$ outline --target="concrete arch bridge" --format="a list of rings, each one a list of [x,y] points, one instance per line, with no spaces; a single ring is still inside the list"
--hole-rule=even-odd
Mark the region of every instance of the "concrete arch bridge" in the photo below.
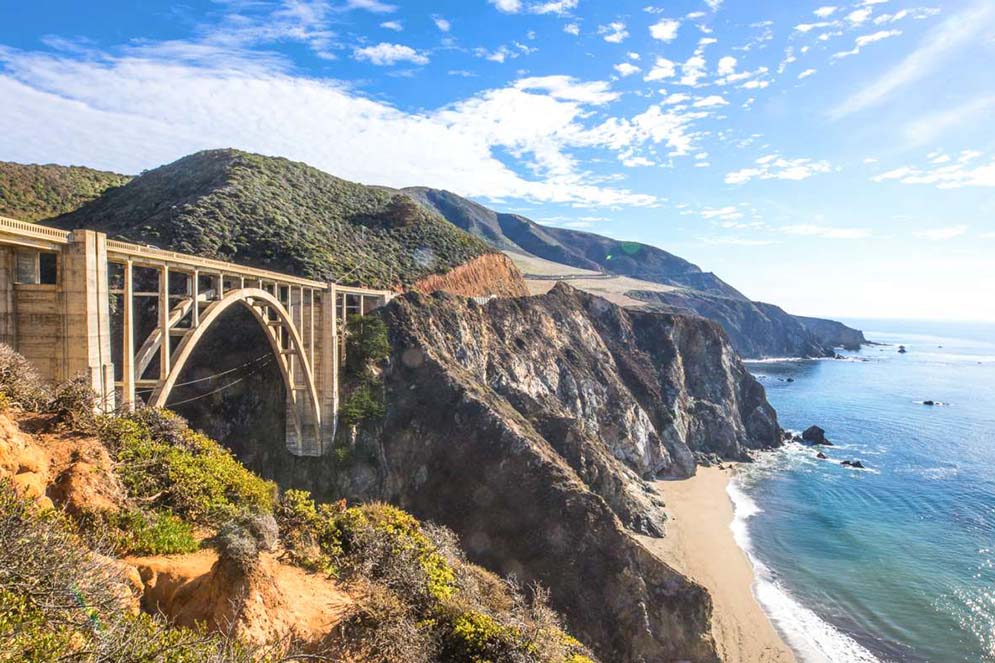
[[[0,217],[0,341],[13,347],[35,365],[45,379],[55,383],[82,373],[100,397],[103,409],[133,409],[141,405],[167,406],[183,371],[190,367],[199,342],[233,306],[247,309],[263,331],[286,387],[286,444],[294,455],[318,456],[331,446],[337,423],[340,370],[344,361],[344,322],[350,314],[364,314],[390,300],[393,292],[344,286],[108,239],[103,233],[87,230],[66,231]],[[112,307],[120,318],[120,325],[111,325]],[[149,310],[154,313],[152,321],[142,318]]]

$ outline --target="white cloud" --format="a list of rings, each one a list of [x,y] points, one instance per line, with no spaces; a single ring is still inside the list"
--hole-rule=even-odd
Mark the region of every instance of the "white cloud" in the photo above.
[[[776,154],[770,154],[755,160],[755,166],[728,173],[725,178],[726,184],[743,184],[754,179],[767,180],[773,179],[798,181],[806,179],[817,174],[830,172],[833,168],[827,161],[818,161],[806,158],[787,159]]]
[[[654,81],[667,79],[676,75],[676,67],[675,63],[663,57],[657,57],[655,61],[654,65],[644,78],[645,81]]]
[[[829,17],[837,11],[838,7],[834,6],[824,6],[817,9],[813,12],[816,17],[824,19]]]
[[[531,6],[529,12],[536,14],[564,14],[578,6],[578,0],[556,0],[552,1],[544,2]]]
[[[649,27],[652,38],[666,42],[670,42],[676,39],[681,21],[674,19],[670,19],[664,18]]]
[[[743,218],[743,213],[735,206],[728,206],[720,208],[711,208],[707,207],[702,209],[699,213],[701,217],[707,220],[715,220],[734,221]]]
[[[449,32],[451,28],[451,24],[449,20],[448,20],[443,17],[435,15],[437,16],[433,16],[433,21],[438,29],[443,32]]]
[[[846,19],[851,23],[857,25],[864,23],[868,20],[873,12],[873,10],[869,8],[860,8],[862,9],[855,10],[846,16]]]
[[[862,239],[870,237],[872,233],[869,229],[855,228],[842,228],[823,226],[811,224],[799,224],[795,225],[780,226],[779,230],[786,234],[798,236],[815,237],[830,239]]]
[[[798,77],[799,80],[804,79],[817,73],[817,69],[813,69],[809,68],[811,69],[807,69],[799,74]]]
[[[636,73],[641,70],[639,67],[628,62],[625,62],[614,65],[614,69],[618,72],[620,76],[627,77]]]
[[[617,21],[604,25],[598,26],[598,34],[603,36],[604,41],[611,43],[620,43],[626,39],[629,35],[624,22]]]
[[[723,3],[723,0],[705,0],[706,5],[713,11],[717,11]]]
[[[390,13],[397,10],[397,6],[386,3],[379,0],[348,0],[346,6],[351,9],[362,9],[377,13]]]
[[[916,237],[933,241],[944,241],[965,235],[969,228],[965,225],[958,225],[954,226],[936,228],[919,231],[913,233]]]
[[[888,171],[872,178],[872,181],[880,183],[892,181],[907,184],[933,185],[941,189],[955,189],[971,187],[995,187],[995,156],[986,164],[975,166],[971,164],[980,157],[980,152],[965,149],[952,164],[950,159],[940,159],[944,155],[934,154],[927,158],[932,162],[926,167],[905,166]]]
[[[687,94],[683,93],[676,93],[670,95],[664,99],[662,103],[665,105],[674,105],[681,104],[690,100],[691,100],[691,96]]]
[[[735,73],[735,71],[737,64],[737,58],[730,56],[724,56],[718,60],[717,74],[720,76],[728,76]]]
[[[697,100],[693,103],[693,107],[698,108],[710,108],[728,105],[728,103],[721,95],[712,95]]]
[[[580,35],[580,26],[576,23],[569,23],[563,26],[563,32],[576,36]]]
[[[943,65],[948,55],[959,52],[964,47],[970,47],[979,33],[990,28],[995,17],[995,3],[981,2],[964,11],[950,17],[926,36],[917,49],[898,64],[852,95],[833,110],[829,115],[837,119],[878,105],[902,88],[923,78]]]
[[[399,62],[410,62],[414,64],[424,65],[430,61],[428,57],[405,45],[382,42],[377,45],[353,49],[354,58],[361,61],[368,61],[373,64],[383,66],[393,65]]]
[[[495,6],[498,10],[507,13],[516,13],[521,11],[522,5],[521,0],[489,0],[489,2]]]
[[[681,65],[682,76],[679,80],[679,83],[686,86],[695,87],[699,86],[700,79],[706,76],[706,60],[702,55],[695,54]]]
[[[398,32],[403,31],[403,25],[401,21],[394,20],[380,23],[380,27]]]
[[[607,83],[578,81],[567,77],[530,78],[480,93],[437,109],[409,112],[356,94],[335,82],[293,75],[290,67],[279,68],[271,62],[227,60],[222,66],[195,66],[167,58],[102,56],[89,60],[7,50],[2,52],[3,69],[0,78],[4,132],[0,132],[0,154],[17,161],[76,163],[133,174],[198,150],[226,146],[303,161],[347,179],[394,187],[421,184],[449,189],[462,195],[518,198],[583,206],[656,205],[657,197],[635,192],[589,174],[572,155],[572,150],[595,150],[610,156],[641,149],[643,145],[664,144],[673,152],[692,149],[691,124],[699,116],[663,113],[656,105],[634,116],[595,120],[591,108],[616,98]]]
[[[861,49],[870,44],[903,34],[900,30],[884,30],[873,33],[856,37],[854,49],[849,51],[839,52],[832,56],[833,59],[839,59],[850,56],[855,55],[860,53]]]

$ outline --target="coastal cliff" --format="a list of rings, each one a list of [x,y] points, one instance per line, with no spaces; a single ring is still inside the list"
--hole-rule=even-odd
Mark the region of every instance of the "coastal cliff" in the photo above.
[[[778,446],[781,432],[761,385],[750,376],[716,324],[700,318],[621,308],[560,283],[546,295],[494,300],[484,305],[447,294],[401,296],[375,314],[385,322],[390,355],[374,367],[383,395],[383,413],[340,428],[335,453],[320,459],[294,458],[280,448],[236,448],[240,459],[280,484],[308,488],[322,499],[385,500],[456,531],[472,561],[526,583],[538,581],[551,590],[551,605],[564,614],[569,628],[602,659],[614,661],[716,660],[710,628],[711,600],[705,591],[648,552],[635,535],[665,535],[665,506],[647,479],[687,477],[695,472],[698,460],[746,459],[750,450]]]

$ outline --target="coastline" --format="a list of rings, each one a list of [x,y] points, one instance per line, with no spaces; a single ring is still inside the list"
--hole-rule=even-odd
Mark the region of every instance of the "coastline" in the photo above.
[[[672,567],[703,585],[713,599],[712,631],[719,654],[726,663],[794,663],[797,659],[775,628],[753,593],[755,574],[750,560],[737,543],[731,525],[734,519],[734,507],[727,491],[733,472],[715,467],[699,467],[696,476],[686,480],[653,482],[654,487],[663,495],[670,518],[665,539],[640,537],[646,547]]]

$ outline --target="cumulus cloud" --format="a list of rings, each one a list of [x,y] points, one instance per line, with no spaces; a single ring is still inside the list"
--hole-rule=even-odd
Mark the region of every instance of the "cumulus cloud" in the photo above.
[[[643,79],[646,81],[655,81],[667,79],[676,75],[676,64],[673,62],[663,57],[657,57],[653,66]]]
[[[603,36],[604,41],[611,43],[620,43],[628,37],[629,33],[626,29],[626,24],[620,21],[616,21],[605,25],[598,26],[598,34]]]
[[[537,14],[564,14],[577,7],[579,0],[552,0],[554,1],[542,2],[530,7],[531,12]]]
[[[698,108],[707,108],[725,106],[729,104],[721,95],[710,95],[697,100],[693,103],[693,107]]]
[[[401,21],[394,20],[390,21],[387,21],[380,24],[380,27],[398,32],[403,31],[403,25]]]
[[[676,39],[679,30],[680,20],[664,18],[650,26],[649,30],[652,38],[665,42],[670,42]]]
[[[818,71],[815,69],[811,68],[803,71],[798,75],[798,79],[801,80],[813,75]]]
[[[580,35],[580,26],[576,23],[568,23],[563,26],[563,32],[576,36]]]
[[[451,29],[451,25],[450,21],[441,16],[435,15],[437,16],[433,16],[433,21],[438,29],[443,32],[449,32]]]
[[[788,159],[776,154],[770,154],[757,159],[754,166],[731,172],[726,175],[725,180],[726,184],[743,184],[754,179],[767,180],[777,179],[797,181],[807,179],[817,174],[830,172],[832,168],[828,162],[804,158]]]
[[[499,11],[507,13],[516,13],[522,10],[522,4],[521,0],[489,0],[489,2],[495,6]]]
[[[373,64],[383,66],[389,66],[401,62],[409,62],[414,64],[423,65],[429,63],[429,58],[410,47],[405,45],[382,42],[376,45],[353,49],[354,58],[361,61],[368,61]]]
[[[625,62],[614,65],[615,70],[621,77],[627,77],[640,71],[639,67],[628,62]]]
[[[819,18],[825,19],[833,15],[837,11],[838,7],[834,6],[824,6],[816,9],[813,13]]]
[[[730,56],[724,56],[718,60],[717,74],[720,76],[728,76],[734,74],[737,66],[737,58]]]

